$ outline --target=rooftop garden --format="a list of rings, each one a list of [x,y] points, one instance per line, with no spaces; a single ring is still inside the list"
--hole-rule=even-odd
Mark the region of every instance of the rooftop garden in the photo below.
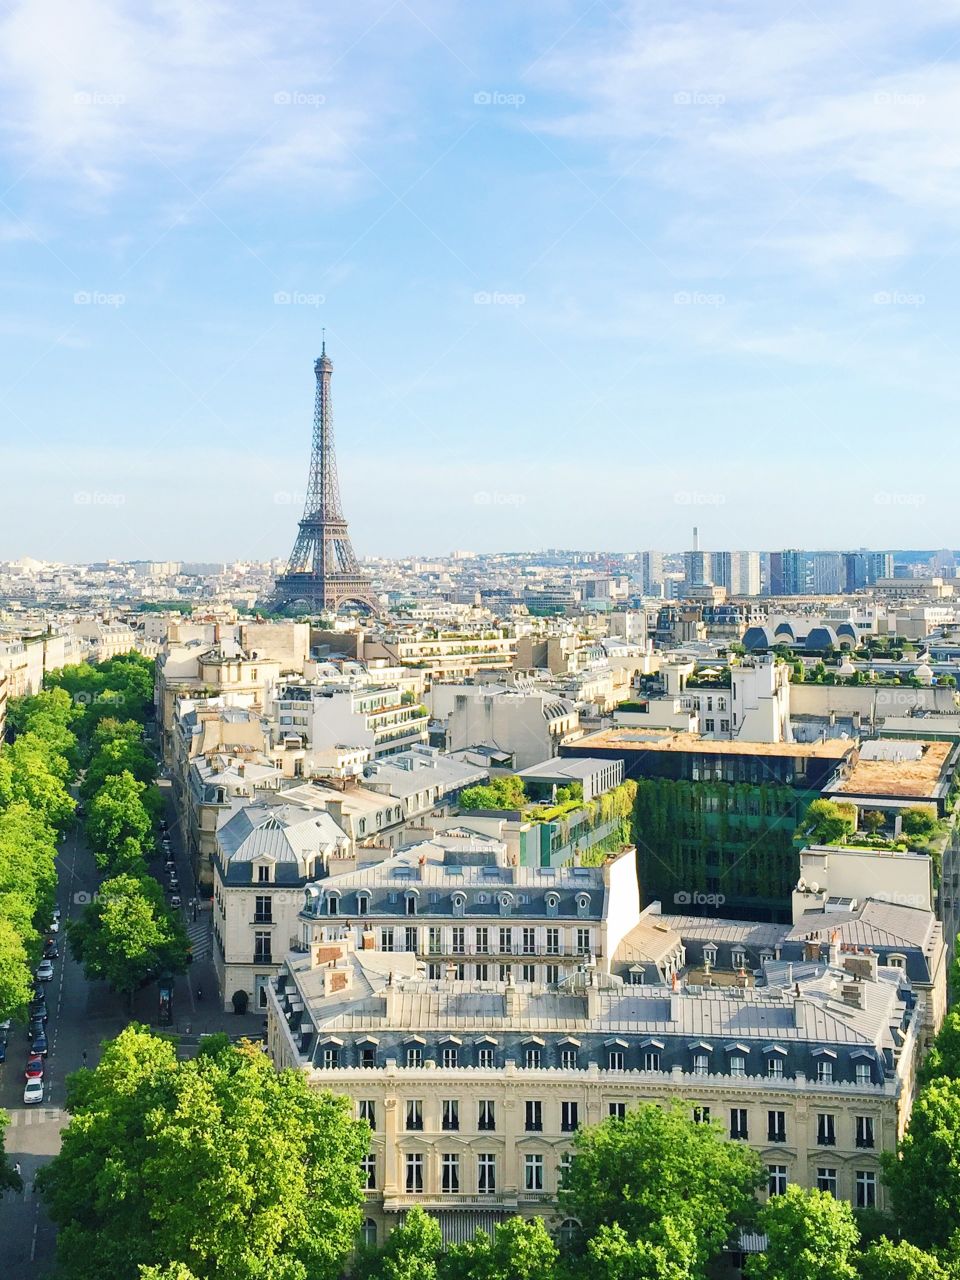
[[[943,848],[950,828],[950,819],[940,819],[928,808],[919,806],[901,810],[861,809],[859,813],[855,804],[818,798],[811,803],[797,828],[795,838],[799,844],[813,844],[894,852],[916,852],[926,854],[934,860],[937,879]],[[897,816],[900,820],[898,834],[895,826]]]

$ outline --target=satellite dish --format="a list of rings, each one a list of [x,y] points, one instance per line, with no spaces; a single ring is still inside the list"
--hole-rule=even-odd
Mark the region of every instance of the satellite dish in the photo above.
[[[807,883],[804,878],[800,878],[797,884],[797,890],[800,892],[807,892]]]
[[[810,885],[810,891],[815,894],[818,894],[820,891],[820,885],[816,882],[812,882]]]

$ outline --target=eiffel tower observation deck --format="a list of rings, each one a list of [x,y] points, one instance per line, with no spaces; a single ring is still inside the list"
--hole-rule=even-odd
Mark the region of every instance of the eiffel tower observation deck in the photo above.
[[[379,607],[370,578],[362,573],[349,538],[347,523],[342,511],[333,435],[331,389],[333,363],[327,355],[324,341],[321,355],[315,362],[316,390],[310,470],[305,506],[296,541],[285,572],[276,579],[273,605],[283,609],[335,613],[345,604],[354,603],[375,614]]]

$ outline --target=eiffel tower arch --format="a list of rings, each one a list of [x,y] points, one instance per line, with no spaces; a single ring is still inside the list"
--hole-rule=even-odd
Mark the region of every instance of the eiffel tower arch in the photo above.
[[[362,573],[350,541],[347,523],[342,511],[333,434],[331,390],[333,363],[327,355],[324,340],[321,356],[315,361],[316,389],[310,470],[306,499],[297,537],[285,571],[276,580],[272,604],[278,607],[305,607],[308,612],[337,612],[344,604],[354,603],[375,614],[380,610],[371,579]]]

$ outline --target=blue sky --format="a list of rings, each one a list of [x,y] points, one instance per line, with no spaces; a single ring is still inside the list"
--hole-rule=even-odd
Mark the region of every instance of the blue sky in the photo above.
[[[384,555],[494,549],[684,547],[696,522],[705,547],[956,545],[957,367],[960,174],[960,1],[849,0],[845,5],[557,0],[460,4],[438,0],[355,0],[349,5],[36,0],[11,6],[0,23],[0,249],[4,284],[0,317],[0,557],[264,558],[290,551],[306,478],[315,359],[324,325],[332,358],[341,485],[357,551]]]

